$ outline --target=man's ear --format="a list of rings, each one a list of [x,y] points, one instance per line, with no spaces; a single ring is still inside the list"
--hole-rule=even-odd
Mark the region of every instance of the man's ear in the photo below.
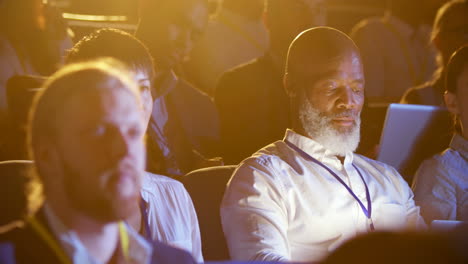
[[[36,161],[36,165],[40,164],[44,167],[41,169],[46,169],[49,174],[51,170],[55,172],[55,167],[58,163],[59,158],[59,154],[56,148],[56,146],[48,142],[43,142],[37,145],[35,150],[34,153],[34,160]]]
[[[440,33],[436,35],[431,41],[433,45],[438,49],[436,50],[443,50],[443,41],[441,39]]]
[[[454,93],[449,92],[445,92],[444,97],[445,104],[447,108],[452,114],[457,115],[459,114],[459,108],[458,104],[457,97]]]
[[[297,95],[297,93],[295,85],[292,79],[288,73],[285,73],[284,77],[283,78],[283,83],[286,94],[291,98],[295,98]]]

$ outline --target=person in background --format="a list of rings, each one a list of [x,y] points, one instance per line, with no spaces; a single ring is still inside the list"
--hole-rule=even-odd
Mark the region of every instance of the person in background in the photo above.
[[[310,27],[325,24],[324,0],[268,0],[266,10],[266,24],[269,34],[269,46],[266,54],[247,63],[234,68],[222,74],[216,88],[215,95],[215,102],[220,115],[222,155],[227,164],[236,164],[265,145],[281,138],[289,123],[289,103],[282,84],[282,78],[288,46],[297,34]]]
[[[431,39],[437,49],[438,53],[439,68],[436,72],[433,79],[425,83],[407,90],[400,103],[444,106],[444,71],[450,57],[457,49],[464,45],[468,44],[468,21],[465,16],[468,12],[468,0],[452,0],[439,9],[433,26]]]
[[[219,121],[217,110],[211,98],[197,89],[185,80],[181,65],[186,59],[194,43],[205,29],[208,18],[208,8],[206,0],[147,0],[142,2],[140,13],[140,21],[136,33],[136,37],[145,43],[153,57],[158,63],[158,74],[154,84],[157,89],[158,98],[154,97],[153,109],[148,130],[149,138],[157,144],[161,150],[161,156],[151,159],[158,159],[163,161],[163,168],[149,168],[151,172],[172,176],[180,176],[195,169],[222,164],[219,159],[212,160],[208,159],[216,156],[219,145]]]
[[[10,250],[1,252],[3,260],[10,257],[10,262],[19,263],[33,263],[39,261],[49,263],[195,263],[190,254],[182,250],[173,248],[156,241],[148,242],[122,220],[138,212],[138,203],[145,162],[144,131],[145,126],[138,86],[128,74],[128,70],[118,61],[107,59],[66,66],[51,76],[35,99],[29,124],[29,137],[31,158],[35,161],[36,186],[41,187],[44,202],[36,213],[27,220],[24,226],[0,235],[1,248]],[[35,203],[41,201],[40,197],[32,196],[29,201]]]
[[[340,31],[327,27],[317,27],[302,32],[292,43],[289,49],[284,78],[285,88],[291,101],[291,110],[293,118],[292,130],[288,129],[284,138],[267,146],[243,161],[236,170],[227,187],[221,207],[222,224],[231,256],[237,260],[268,260],[297,262],[320,261],[345,241],[359,234],[375,231],[390,230],[394,231],[409,228],[424,228],[424,222],[419,214],[419,207],[415,206],[411,189],[395,169],[387,165],[354,153],[360,138],[360,114],[364,101],[364,75],[359,50],[350,38]]]
[[[18,133],[23,140],[25,130],[16,131],[14,116],[10,113],[12,109],[9,109],[6,89],[8,80],[15,75],[49,75],[56,71],[63,63],[63,56],[68,49],[73,45],[69,29],[65,21],[58,10],[41,0],[5,0],[0,2],[0,158],[7,159],[18,159],[20,158],[13,146],[8,146],[11,137],[16,137]]]
[[[451,220],[468,221],[468,194],[467,190],[468,186],[468,46],[464,46],[453,54],[447,66],[445,82],[446,91],[444,95],[445,103],[449,111],[454,115],[456,122],[456,130],[449,147],[444,152],[433,157],[423,162],[420,166],[416,174],[413,186],[416,203],[421,207],[421,211],[425,221],[429,224],[434,220]]]
[[[407,89],[420,84],[430,79],[436,69],[436,51],[430,43],[430,26],[437,10],[444,0],[421,0],[417,1],[391,0],[389,11],[382,17],[373,17],[363,20],[353,27],[350,35],[361,51],[366,79],[366,95],[369,104],[385,104],[398,102]]]
[[[150,241],[159,241],[191,252],[197,262],[203,262],[200,233],[197,216],[191,199],[186,190],[180,182],[161,175],[147,172],[143,174],[141,193],[142,199],[139,204],[140,208],[139,214],[135,214],[127,221]],[[143,43],[128,33],[115,29],[106,28],[98,30],[79,41],[68,53],[66,59],[67,64],[90,60],[102,57],[112,57],[126,64],[139,87],[143,109],[146,131],[152,112],[153,98],[151,93],[154,75],[154,69],[158,70],[158,66],[154,66],[151,55]],[[150,142],[151,138],[147,138],[147,152],[158,151],[153,148],[158,146]],[[147,163],[159,163],[159,160],[147,160]]]
[[[209,95],[214,97],[216,84],[221,74],[233,67],[264,55],[268,47],[268,34],[262,19],[264,12],[264,0],[224,0],[219,10],[209,22],[206,31],[196,43],[184,68],[187,70],[188,77],[201,89]]]

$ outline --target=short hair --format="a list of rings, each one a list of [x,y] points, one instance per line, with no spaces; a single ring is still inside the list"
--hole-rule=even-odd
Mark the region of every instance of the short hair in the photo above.
[[[451,25],[448,23],[452,20],[451,17],[459,15],[466,17],[468,9],[468,0],[453,0],[444,4],[437,12],[436,18],[435,18],[431,35],[431,39],[434,40],[438,36],[453,29],[450,28]]]
[[[458,49],[451,57],[447,66],[446,74],[445,79],[445,90],[452,93],[456,94],[457,90],[457,81],[460,75],[468,66],[468,44]]]
[[[286,61],[286,73],[294,78],[296,77],[300,77],[302,69],[306,66],[319,66],[325,62],[338,59],[352,52],[360,54],[357,47],[351,38],[344,33],[336,29],[329,27],[316,27],[304,31],[301,33],[294,39],[289,48]]]
[[[134,71],[142,71],[146,73],[152,82],[155,76],[153,59],[148,49],[140,40],[128,33],[117,29],[109,28],[102,28],[82,38],[68,53],[65,59],[66,64],[86,61],[102,57],[111,57],[121,61]]]
[[[29,114],[28,131],[28,143],[30,158],[34,160],[34,151],[38,144],[45,142],[54,142],[59,130],[58,117],[65,107],[69,99],[78,93],[85,91],[95,91],[105,89],[125,89],[132,93],[139,103],[139,93],[137,85],[129,75],[127,67],[122,63],[111,58],[103,58],[103,59],[67,65],[50,77],[45,83],[42,88],[35,97]]]

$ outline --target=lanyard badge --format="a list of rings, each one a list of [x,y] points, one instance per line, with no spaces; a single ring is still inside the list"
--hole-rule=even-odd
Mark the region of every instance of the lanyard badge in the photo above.
[[[375,229],[372,219],[372,204],[368,187],[366,182],[359,169],[353,164],[351,165],[355,168],[363,182],[365,187],[367,204],[367,209],[364,205],[353,191],[338,175],[325,165],[321,162],[311,156],[295,145],[288,141],[285,141],[286,144],[297,152],[306,159],[315,163],[323,168],[329,172],[341,185],[345,187],[352,197],[357,201],[363,212],[367,218],[368,231],[372,232],[376,230]]]

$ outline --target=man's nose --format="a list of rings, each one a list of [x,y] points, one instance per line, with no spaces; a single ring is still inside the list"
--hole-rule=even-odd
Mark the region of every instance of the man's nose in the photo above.
[[[110,145],[111,143],[110,153],[111,151],[110,155],[114,158],[118,158],[119,159],[124,157],[128,155],[130,148],[129,142],[122,130],[115,130],[113,137],[109,140],[111,140]]]
[[[342,90],[338,99],[338,108],[342,108],[351,109],[355,108],[357,105],[357,100],[356,95],[351,87],[344,87]]]

